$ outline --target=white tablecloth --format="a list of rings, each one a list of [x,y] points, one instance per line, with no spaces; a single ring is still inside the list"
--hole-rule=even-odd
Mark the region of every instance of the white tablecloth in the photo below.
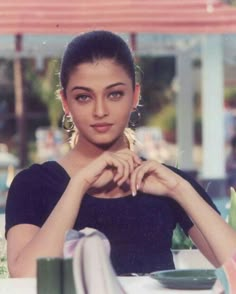
[[[149,277],[119,277],[121,282],[128,294],[157,294],[161,293],[170,294],[195,294],[199,293],[206,294],[212,294],[212,290],[175,290],[164,288],[155,280]],[[26,294],[37,294],[36,287],[36,279],[29,279],[24,278],[20,279],[0,279],[0,294],[17,294],[21,293]]]

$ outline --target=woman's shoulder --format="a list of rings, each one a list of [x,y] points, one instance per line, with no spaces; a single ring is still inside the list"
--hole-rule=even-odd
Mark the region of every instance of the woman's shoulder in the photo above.
[[[179,175],[191,184],[193,188],[194,188],[203,199],[219,213],[219,211],[215,205],[211,197],[203,187],[199,181],[187,173],[176,167],[164,164],[165,166],[169,168],[173,171]]]
[[[48,162],[40,163],[35,163],[19,171],[16,175],[13,181],[13,183],[23,183],[21,184],[28,183],[32,183],[36,181],[40,181],[44,179],[57,178],[64,178],[68,176],[65,170],[55,161],[46,161]]]
[[[194,176],[189,173],[178,168],[178,167],[163,163],[163,165],[170,169],[174,172],[179,175],[183,178],[189,182],[194,185],[195,184],[199,184],[195,178]]]
[[[52,171],[54,167],[58,168],[58,165],[56,161],[47,161],[43,163],[34,163],[20,170],[17,174],[18,177],[22,177],[38,175],[38,173],[42,173]]]
[[[177,167],[169,165],[164,163],[163,165],[170,169],[177,174],[187,181],[196,189],[198,193],[202,195],[203,194],[207,194],[203,187],[201,185],[198,181],[197,179],[196,179],[191,175],[185,171],[182,170]],[[208,194],[207,196],[209,196]]]

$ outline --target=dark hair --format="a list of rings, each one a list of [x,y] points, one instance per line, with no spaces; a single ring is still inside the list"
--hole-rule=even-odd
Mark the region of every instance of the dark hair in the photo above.
[[[128,46],[124,40],[119,36],[111,32],[107,31],[92,31],[90,32],[84,33],[74,38],[68,45],[65,51],[61,64],[60,75],[60,79],[61,87],[65,90],[68,83],[69,77],[75,66],[87,62],[93,62],[97,60],[106,59],[112,59],[118,64],[122,66],[131,79],[133,88],[135,87],[135,67],[132,55],[130,50]]]

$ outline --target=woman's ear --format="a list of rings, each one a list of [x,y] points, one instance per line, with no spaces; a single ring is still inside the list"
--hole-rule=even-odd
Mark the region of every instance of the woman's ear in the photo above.
[[[141,89],[140,84],[136,83],[134,91],[133,100],[133,107],[134,109],[138,106],[140,98]]]
[[[68,105],[64,90],[62,88],[59,92],[60,96],[63,109],[65,114],[68,114],[69,112]]]

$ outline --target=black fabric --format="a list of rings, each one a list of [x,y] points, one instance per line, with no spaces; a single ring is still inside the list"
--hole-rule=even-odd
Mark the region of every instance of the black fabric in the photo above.
[[[148,272],[174,268],[173,258],[170,250],[173,230],[178,222],[187,234],[193,224],[182,208],[173,200],[167,197],[159,197],[139,192],[136,197],[131,196],[109,199],[97,198],[87,194],[83,198],[78,216],[73,229],[79,230],[85,227],[92,227],[99,230],[105,234],[111,243],[111,259],[116,272],[119,274],[131,272]],[[9,229],[15,225],[20,224],[32,224],[41,227],[44,223],[63,193],[70,180],[70,178],[64,169],[56,161],[50,161],[41,165],[35,164],[17,174],[9,190],[6,208],[6,236]],[[202,197],[212,206],[217,209],[208,195],[200,185],[181,171],[175,168],[168,166],[171,169],[189,181]],[[64,218],[67,216],[63,215],[60,217]]]

